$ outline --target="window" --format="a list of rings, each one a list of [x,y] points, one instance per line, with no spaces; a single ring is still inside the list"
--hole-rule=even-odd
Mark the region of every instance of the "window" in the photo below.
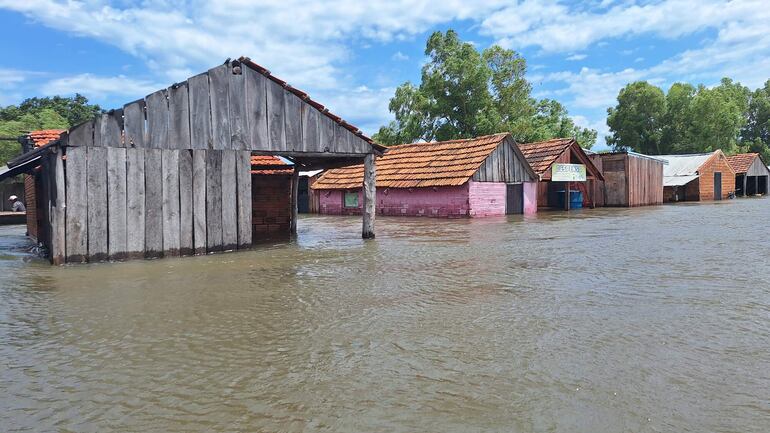
[[[345,191],[343,199],[343,206],[346,208],[359,208],[359,195],[357,191]]]

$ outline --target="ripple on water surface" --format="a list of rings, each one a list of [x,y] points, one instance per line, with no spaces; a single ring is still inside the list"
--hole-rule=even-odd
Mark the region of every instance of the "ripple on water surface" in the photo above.
[[[770,424],[770,326],[770,269],[766,230],[770,200],[740,200],[727,203],[541,214],[537,216],[460,220],[378,218],[376,241],[360,241],[360,219],[314,216],[301,218],[299,240],[262,245],[251,251],[202,257],[54,268],[30,255],[21,227],[0,227],[0,423],[5,431],[440,431],[722,431],[765,432]]]

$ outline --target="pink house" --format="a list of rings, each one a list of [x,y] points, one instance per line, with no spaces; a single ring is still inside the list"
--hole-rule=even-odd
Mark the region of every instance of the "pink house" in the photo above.
[[[441,217],[477,217],[513,214],[534,214],[537,210],[537,177],[510,134],[505,133],[475,138],[440,142],[407,144],[389,147],[386,153],[376,159],[376,212],[381,215]],[[352,215],[360,214],[363,201],[361,193],[363,165],[327,170],[312,186],[319,203],[319,212],[323,214]]]

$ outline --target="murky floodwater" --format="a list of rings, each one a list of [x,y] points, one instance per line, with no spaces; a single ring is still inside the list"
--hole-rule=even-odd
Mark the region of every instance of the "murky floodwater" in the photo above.
[[[770,200],[756,199],[707,204],[541,214],[534,218],[455,220],[378,218],[376,242],[361,241],[359,218],[308,217],[301,220],[299,241],[262,246],[253,251],[192,258],[55,268],[24,253],[23,228],[0,226],[0,431],[325,431],[685,432],[768,432],[770,424]]]

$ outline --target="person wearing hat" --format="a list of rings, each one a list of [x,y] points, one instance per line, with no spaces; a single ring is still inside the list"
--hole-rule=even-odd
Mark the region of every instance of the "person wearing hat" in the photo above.
[[[19,198],[15,195],[11,195],[8,200],[12,203],[12,211],[15,212],[26,212],[26,210],[25,206],[22,201],[18,199]]]

